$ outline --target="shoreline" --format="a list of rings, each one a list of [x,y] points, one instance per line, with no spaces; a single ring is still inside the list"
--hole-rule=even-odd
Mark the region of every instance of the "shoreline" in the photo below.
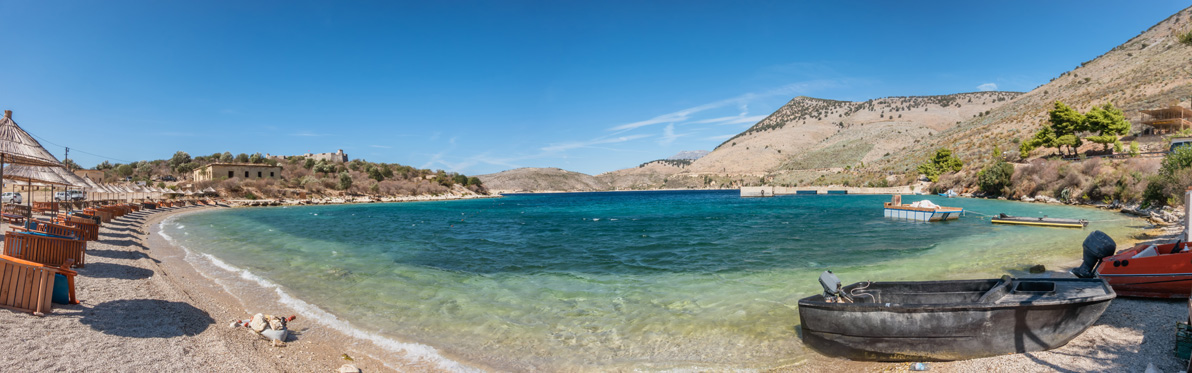
[[[449,201],[496,198],[502,198],[501,193],[486,195],[462,195],[426,196],[382,197],[374,200],[372,197],[328,198],[286,199],[257,199],[253,200],[243,199],[226,199],[228,207],[258,207],[281,206],[324,205],[359,204],[420,202],[433,201]]]
[[[88,265],[77,269],[76,289],[80,305],[53,304],[52,311],[41,318],[21,311],[0,310],[0,328],[11,338],[0,338],[0,347],[10,352],[0,359],[0,369],[7,371],[249,371],[264,372],[335,371],[345,364],[351,364],[365,371],[444,371],[432,365],[414,363],[394,369],[375,359],[356,343],[346,344],[347,337],[302,315],[288,325],[293,334],[281,348],[245,328],[230,328],[231,321],[248,319],[256,312],[284,315],[299,314],[288,308],[248,309],[234,295],[201,274],[185,259],[185,249],[170,244],[158,232],[159,224],[168,218],[182,214],[219,209],[214,207],[191,206],[135,212],[101,225],[100,240],[87,242]]]
[[[79,269],[78,289],[80,305],[55,305],[52,313],[40,318],[19,311],[0,311],[0,329],[24,338],[2,342],[12,353],[0,361],[5,370],[112,370],[145,369],[173,371],[205,370],[222,371],[334,371],[346,363],[367,371],[433,371],[488,370],[480,363],[456,359],[429,346],[400,341],[395,349],[378,345],[392,340],[379,340],[328,325],[302,310],[267,299],[244,299],[197,268],[187,255],[197,255],[161,236],[161,223],[181,215],[227,208],[191,206],[131,213],[102,226],[100,240],[88,242],[88,267]],[[1166,371],[1179,365],[1171,355],[1170,325],[1188,312],[1183,301],[1156,301],[1123,298],[1116,301],[1097,324],[1060,349],[1039,353],[1017,354],[955,362],[929,363],[934,370],[957,371],[1049,371],[1057,369],[1088,371],[1129,369],[1140,370],[1150,361]],[[298,334],[280,348],[244,329],[228,327],[231,321],[247,319],[255,312],[300,316],[289,327]],[[766,369],[788,371],[908,371],[909,363],[858,362],[829,358],[810,351],[796,364]],[[1169,228],[1139,228],[1139,234],[1154,235],[1150,240],[1169,240],[1179,232]],[[1101,356],[1112,353],[1138,356],[1121,365],[1108,365]],[[1049,271],[1041,276],[1062,276],[1068,267],[1047,263]],[[426,360],[424,347],[447,362]]]
[[[334,371],[344,364],[350,364],[366,372],[402,372],[406,371],[441,372],[475,370],[478,364],[474,363],[462,364],[434,347],[413,342],[396,340],[356,327],[319,308],[283,291],[281,287],[244,269],[230,266],[216,258],[194,252],[176,244],[162,232],[161,225],[171,219],[188,214],[217,209],[204,208],[161,215],[146,223],[149,247],[159,252],[163,258],[161,265],[176,278],[184,278],[176,284],[185,287],[211,301],[199,306],[210,313],[226,315],[226,321],[218,318],[214,327],[233,329],[226,325],[235,320],[246,320],[256,313],[280,315],[298,315],[297,319],[288,324],[292,334],[284,347],[274,347],[270,342],[247,331],[233,330],[244,334],[241,338],[251,341],[259,356],[268,359],[292,359],[300,364],[288,366],[282,365],[280,371]],[[199,270],[197,260],[206,260],[251,285],[254,289],[229,289],[243,284],[232,283]],[[293,354],[292,346],[306,357]]]

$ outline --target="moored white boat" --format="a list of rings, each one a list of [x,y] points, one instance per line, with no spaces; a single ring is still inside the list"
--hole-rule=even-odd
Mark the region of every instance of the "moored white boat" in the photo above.
[[[901,204],[901,195],[894,195],[892,201],[884,203],[884,216],[889,218],[928,222],[950,220],[958,219],[964,212],[963,208],[938,206],[928,200],[919,201],[911,204]]]

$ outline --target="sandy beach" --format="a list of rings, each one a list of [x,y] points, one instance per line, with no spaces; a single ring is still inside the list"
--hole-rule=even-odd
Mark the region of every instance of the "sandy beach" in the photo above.
[[[79,269],[77,286],[79,305],[54,305],[53,313],[40,317],[12,310],[0,310],[0,329],[11,338],[0,339],[0,347],[10,352],[0,358],[0,371],[193,371],[330,372],[350,363],[366,372],[463,370],[464,366],[435,361],[421,361],[419,356],[347,335],[301,311],[279,306],[268,309],[251,309],[262,302],[240,299],[198,272],[186,261],[186,250],[172,245],[157,232],[157,225],[171,215],[222,207],[190,207],[138,211],[103,225],[100,240],[88,243],[87,267]],[[1185,300],[1149,300],[1118,298],[1095,325],[1066,346],[1052,351],[941,363],[929,363],[931,371],[962,372],[1100,372],[1143,371],[1149,362],[1165,372],[1182,371],[1184,364],[1173,356],[1175,323],[1188,317]],[[299,316],[289,327],[298,333],[280,348],[244,328],[229,327],[234,320],[249,319],[254,312]],[[805,361],[773,371],[910,371],[910,363],[874,363],[846,361],[809,353]],[[1057,266],[1043,276],[1065,276],[1064,268]],[[369,356],[382,356],[384,362]]]

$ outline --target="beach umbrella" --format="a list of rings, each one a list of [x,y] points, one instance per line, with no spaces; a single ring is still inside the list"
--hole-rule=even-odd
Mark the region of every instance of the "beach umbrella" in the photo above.
[[[27,204],[30,208],[30,218],[32,213],[31,205],[33,198],[33,194],[32,187],[34,183],[40,186],[65,186],[73,184],[54,171],[52,167],[40,166],[18,165],[14,165],[7,170],[6,178],[14,180],[26,181],[30,191],[30,197]]]
[[[117,193],[113,185],[109,184],[105,184],[104,183],[103,188],[106,194],[105,199],[113,199],[113,194]]]
[[[87,185],[88,190],[90,191],[89,193],[88,199],[93,199],[95,198],[89,194],[91,194],[100,192],[100,187],[95,182],[88,178],[81,178]]]
[[[53,167],[64,167],[61,163],[36,140],[13,121],[11,110],[4,110],[4,115],[0,120],[0,180],[4,179],[4,164]],[[4,204],[0,200],[0,212]]]
[[[71,172],[65,168],[56,168],[48,168],[70,184],[66,189],[68,190],[72,187],[79,189],[89,189],[90,187],[85,178],[80,177],[72,172]],[[68,192],[67,196],[68,200],[70,196]]]

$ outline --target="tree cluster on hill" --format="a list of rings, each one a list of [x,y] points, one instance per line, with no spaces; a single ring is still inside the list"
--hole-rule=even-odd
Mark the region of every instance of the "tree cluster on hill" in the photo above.
[[[420,169],[400,164],[379,163],[355,160],[346,163],[330,162],[302,157],[294,157],[281,161],[264,157],[260,153],[232,155],[229,151],[208,156],[192,156],[180,150],[169,159],[135,162],[126,164],[103,162],[94,168],[104,172],[103,182],[122,180],[157,182],[160,187],[169,186],[163,180],[176,180],[186,182],[191,179],[193,170],[215,163],[239,163],[258,164],[283,167],[280,179],[245,179],[236,177],[188,183],[195,189],[215,188],[227,197],[268,198],[296,197],[304,192],[308,195],[354,195],[387,196],[433,195],[457,191],[486,194],[486,189],[479,178],[441,170]]]
[[[1020,156],[1026,158],[1031,151],[1039,147],[1055,148],[1063,154],[1065,145],[1068,150],[1067,154],[1074,156],[1077,148],[1083,144],[1082,139],[1102,144],[1107,152],[1111,143],[1116,151],[1123,149],[1119,137],[1131,132],[1131,124],[1126,120],[1123,112],[1110,103],[1095,107],[1086,114],[1082,114],[1060,101],[1056,101],[1053,109],[1048,112],[1049,118],[1048,125],[1040,129],[1032,138],[1022,142],[1020,146]],[[1096,133],[1096,135],[1080,136],[1089,132]]]
[[[682,168],[689,166],[694,160],[688,159],[659,159],[640,164],[638,167],[641,168],[654,163],[665,165]]]
[[[952,154],[951,150],[944,148],[937,150],[934,156],[926,162],[918,166],[917,170],[929,178],[933,182],[939,181],[940,175],[949,172],[955,172],[959,171],[963,168],[963,164],[961,160]]]

